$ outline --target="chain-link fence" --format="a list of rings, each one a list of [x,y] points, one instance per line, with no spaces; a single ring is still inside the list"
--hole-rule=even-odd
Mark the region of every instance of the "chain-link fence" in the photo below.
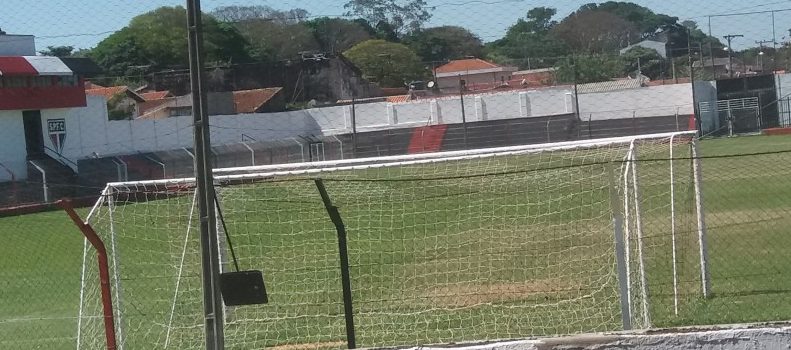
[[[262,267],[272,300],[263,309],[227,309],[229,343],[244,348],[284,346],[284,350],[348,346],[336,233],[311,181],[235,175],[402,162],[405,167],[357,169],[326,181],[327,191],[348,226],[349,263],[358,346],[407,346],[623,329],[624,305],[632,328],[787,320],[784,203],[788,140],[791,42],[787,3],[701,2],[546,2],[410,0],[270,3],[229,0],[203,0],[207,101],[211,127],[211,161],[219,175],[233,178],[217,188],[232,240],[237,233],[243,266],[266,254],[274,266]],[[92,249],[64,213],[47,210],[59,198],[72,197],[115,255],[110,255],[116,341],[129,347],[199,347],[202,343],[197,239],[190,181],[195,157],[185,1],[30,2],[11,0],[0,18],[0,232],[6,239],[0,285],[0,348],[99,348],[105,346],[102,312]],[[631,153],[627,145],[587,152],[457,159],[432,168],[411,166],[445,153],[464,158],[488,148],[533,147],[544,149],[613,138],[694,130],[701,138],[699,179],[687,135]],[[622,215],[624,276],[619,275],[611,218]],[[117,243],[109,239],[110,223],[135,228]],[[165,186],[134,187],[134,181],[169,180]],[[103,193],[109,183],[123,184],[121,193]]]

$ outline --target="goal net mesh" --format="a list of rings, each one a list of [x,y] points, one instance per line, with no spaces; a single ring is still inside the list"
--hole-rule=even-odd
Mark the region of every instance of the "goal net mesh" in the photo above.
[[[674,320],[674,308],[692,307],[700,288],[690,135],[681,134],[547,148],[531,147],[407,158],[341,162],[334,165],[285,165],[281,168],[217,172],[214,186],[228,232],[218,224],[223,270],[233,269],[225,233],[229,236],[242,270],[263,270],[269,297],[268,305],[224,307],[226,346],[233,349],[280,347],[287,349],[344,348],[346,343],[338,238],[312,179],[322,178],[346,225],[357,345],[361,347],[394,346],[503,339],[623,329],[622,314],[627,311],[633,329]],[[117,337],[122,348],[200,349],[204,343],[199,224],[194,182],[188,180],[110,184],[88,219],[108,248]],[[105,345],[98,275],[90,247],[86,245],[78,335],[81,349],[99,349]],[[624,233],[625,275],[619,277],[614,231]],[[629,310],[621,310],[620,297],[628,295]],[[623,215],[623,227],[614,227],[614,216]]]

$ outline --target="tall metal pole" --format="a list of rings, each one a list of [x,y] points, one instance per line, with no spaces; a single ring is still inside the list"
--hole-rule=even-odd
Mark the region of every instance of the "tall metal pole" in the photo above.
[[[772,37],[773,49],[775,49],[775,52],[772,54],[774,55],[776,54],[777,42],[776,32],[775,17],[775,11],[773,11],[771,12],[772,24]]]
[[[356,158],[357,156],[357,139],[356,116],[356,104],[355,95],[353,91],[352,93],[350,117],[352,126],[352,149],[353,157]]]
[[[755,42],[760,45],[760,50],[758,54],[760,59],[760,66],[761,72],[762,74],[765,70],[764,59],[765,54],[764,49],[764,44],[769,43],[774,41],[766,40],[760,40]]]
[[[708,34],[709,38],[706,39],[709,41],[709,48],[711,65],[713,80],[717,78],[715,62],[714,61],[715,58],[713,52],[713,42],[711,39],[713,38],[712,31],[712,27],[711,16],[708,16]],[[705,66],[703,62],[701,65],[704,69],[705,72]]]
[[[733,61],[732,48],[731,43],[732,45],[732,39],[744,36],[740,34],[729,34],[722,37],[727,40],[728,44],[728,60],[729,68],[728,66],[729,75],[732,79],[733,75]]]
[[[205,345],[207,350],[224,350],[222,301],[219,285],[220,262],[219,257],[214,204],[214,194],[211,158],[207,156],[210,152],[210,135],[206,94],[203,76],[204,75],[202,21],[200,4],[200,0],[187,0],[188,34],[188,40],[192,102],[193,110],[195,162],[194,166],[200,217],[200,233],[203,291]]]

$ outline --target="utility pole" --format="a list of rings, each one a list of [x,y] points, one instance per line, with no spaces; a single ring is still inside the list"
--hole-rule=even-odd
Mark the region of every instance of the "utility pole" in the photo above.
[[[722,37],[727,40],[728,44],[728,61],[729,66],[728,67],[729,75],[732,79],[733,75],[733,65],[732,44],[732,40],[735,38],[744,37],[743,35],[739,34],[729,34]]]
[[[758,54],[760,59],[760,65],[761,73],[763,73],[765,69],[764,66],[764,54],[765,56],[764,48],[764,44],[768,43],[772,43],[775,41],[769,40],[760,40],[758,41],[754,41],[760,46],[760,50]]]

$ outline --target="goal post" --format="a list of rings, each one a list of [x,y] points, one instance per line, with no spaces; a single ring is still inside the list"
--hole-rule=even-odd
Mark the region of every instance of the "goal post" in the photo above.
[[[682,132],[526,146],[215,170],[215,188],[225,227],[218,227],[218,234],[230,236],[241,268],[263,270],[270,299],[269,305],[224,307],[226,345],[237,349],[279,346],[316,349],[345,347],[347,338],[337,236],[313,180],[320,177],[346,225],[357,344],[361,347],[393,346],[502,339],[651,327],[668,319],[662,309],[683,311],[689,300],[708,292],[701,179],[693,132]],[[110,183],[87,218],[102,241],[111,242],[107,269],[113,276],[112,294],[100,297],[96,263],[86,258],[80,304],[78,349],[103,348],[97,340],[101,300],[111,298],[119,348],[152,348],[197,349],[203,346],[201,271],[194,178]],[[230,254],[224,238],[218,240],[222,265]]]

